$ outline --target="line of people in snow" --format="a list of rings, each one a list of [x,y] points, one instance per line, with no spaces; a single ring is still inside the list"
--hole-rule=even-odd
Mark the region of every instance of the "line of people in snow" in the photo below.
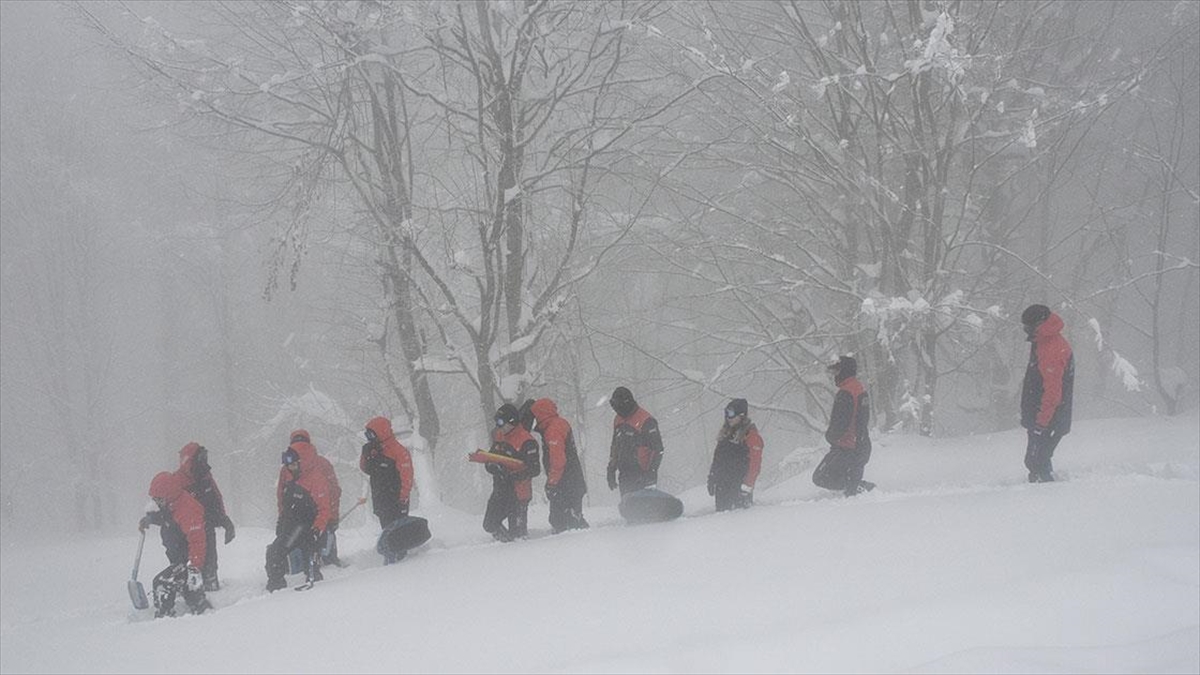
[[[507,402],[496,411],[490,452],[506,459],[484,463],[494,482],[483,519],[483,529],[506,543],[527,536],[532,481],[545,465],[551,532],[588,528],[581,504],[587,488],[571,425],[560,415],[554,400],[530,398],[519,408]],[[207,449],[193,441],[181,448],[179,469],[155,475],[148,492],[155,505],[140,521],[139,530],[158,524],[170,565],[154,577],[153,592],[156,616],[173,615],[176,598],[181,594],[192,614],[212,608],[204,593],[219,589],[215,528],[223,528],[225,545],[233,540],[236,532],[210,468]],[[305,429],[295,430],[282,456],[277,488],[278,515],[275,538],[266,549],[267,591],[285,588],[288,555],[300,551],[308,584],[321,579],[321,564],[338,564],[336,543],[341,491],[333,465],[318,453]],[[1021,425],[1028,430],[1025,463],[1031,484],[1054,481],[1052,458],[1060,439],[1070,431],[1073,395],[1074,361],[1061,318],[1044,305],[1034,304],[1022,312],[1021,321],[1031,347],[1021,395]],[[869,395],[857,376],[857,360],[843,355],[828,368],[837,389],[825,436],[830,448],[811,475],[815,485],[854,496],[876,487],[862,476],[871,456]],[[764,440],[750,417],[747,399],[736,398],[727,403],[707,479],[707,489],[718,511],[750,507],[761,466]],[[625,494],[656,486],[664,448],[657,420],[638,404],[629,388],[619,386],[608,399],[615,414],[606,476],[609,489]],[[414,476],[411,454],[396,438],[389,419],[376,416],[367,422],[359,467],[369,477],[373,510],[384,530],[408,516]],[[400,560],[406,552],[381,549],[386,565]]]

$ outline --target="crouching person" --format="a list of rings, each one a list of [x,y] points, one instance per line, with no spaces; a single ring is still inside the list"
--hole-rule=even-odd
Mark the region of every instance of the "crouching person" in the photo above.
[[[181,592],[191,613],[199,614],[212,607],[205,595],[202,573],[207,553],[204,508],[185,488],[181,477],[169,472],[159,472],[152,481],[148,492],[158,510],[147,513],[139,523],[139,529],[143,531],[150,525],[159,525],[169,565],[154,577],[152,588],[156,617],[175,616],[175,600]]]
[[[288,570],[287,558],[292,549],[300,549],[306,564],[306,580],[309,585],[321,580],[319,547],[330,519],[330,505],[327,483],[317,464],[315,448],[311,444],[302,441],[291,443],[282,456],[282,464],[288,470],[290,479],[284,486],[276,529],[276,538],[266,549],[267,590],[272,591],[288,587],[284,576]]]

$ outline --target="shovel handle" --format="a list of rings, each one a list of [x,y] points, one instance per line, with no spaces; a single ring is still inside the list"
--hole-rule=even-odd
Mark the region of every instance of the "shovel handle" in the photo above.
[[[144,530],[142,530],[132,572],[132,580],[136,581],[140,565],[146,534]]]

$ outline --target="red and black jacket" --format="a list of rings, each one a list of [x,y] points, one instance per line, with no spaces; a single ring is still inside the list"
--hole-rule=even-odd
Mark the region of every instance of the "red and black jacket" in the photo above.
[[[570,424],[559,415],[556,404],[548,398],[540,398],[532,404],[531,411],[537,422],[537,428],[543,438],[543,461],[546,471],[546,485],[548,489],[554,488],[563,496],[580,497],[588,491]]]
[[[197,456],[203,448],[199,443],[189,442],[180,451],[181,464],[176,473],[184,489],[192,495],[204,508],[206,527],[210,529],[226,525],[229,520],[221,492],[212,474],[210,466],[205,462],[198,461]]]
[[[332,463],[318,452],[314,460],[319,470],[325,478],[329,490],[330,512],[331,524],[340,521],[340,500],[341,492],[340,483],[337,477],[336,471]],[[281,467],[277,481],[277,505],[282,508],[285,485],[292,480],[289,470],[285,467]],[[292,432],[291,437],[294,441],[311,438],[305,429],[297,429]],[[306,441],[311,445],[311,439]]]
[[[503,455],[521,460],[525,465],[524,469],[517,471],[511,471],[496,463],[486,465],[497,469],[489,469],[493,474],[493,490],[500,490],[512,488],[518,501],[527,502],[532,498],[532,478],[540,473],[538,443],[522,425],[516,424],[507,434],[503,434],[499,428],[494,431],[490,452]]]
[[[183,478],[178,475],[164,472],[165,480],[156,480],[151,483],[150,496],[161,500],[166,504],[160,510],[147,515],[147,522],[161,526],[163,542],[170,564],[179,564],[184,562],[197,569],[202,569],[207,558],[207,540],[204,507],[185,489]]]
[[[328,484],[318,465],[316,449],[309,443],[303,442],[293,442],[288,446],[299,455],[300,472],[298,477],[293,477],[289,471],[289,480],[284,486],[277,533],[291,528],[297,525],[307,525],[319,532],[324,532],[328,527],[332,513],[330,504]]]
[[[718,441],[709,473],[716,485],[736,490],[742,485],[753,488],[760,472],[764,442],[755,425],[747,418],[737,427],[731,428],[724,424],[718,435]]]
[[[615,468],[620,474],[623,482],[634,476],[648,484],[654,480],[662,460],[663,444],[656,419],[639,406],[633,413],[626,417],[615,415],[613,423],[613,434],[610,452],[609,469]]]
[[[365,426],[375,434],[377,441],[364,445],[359,464],[361,470],[368,475],[371,487],[373,512],[384,522],[389,522],[408,513],[410,496],[414,479],[414,471],[411,455],[407,448],[395,438],[390,421],[384,417],[373,417]]]
[[[1060,436],[1070,432],[1072,411],[1074,368],[1073,353],[1068,341],[1060,334],[1065,324],[1057,314],[1051,313],[1049,317],[1039,325],[1030,339],[1031,345],[1029,361],[1022,386],[1021,409],[1021,425],[1029,430],[1038,427],[1050,429]]]
[[[829,426],[824,437],[832,448],[850,450],[871,450],[868,428],[870,418],[869,397],[862,384],[855,377],[851,376],[838,382],[838,390],[831,413]]]

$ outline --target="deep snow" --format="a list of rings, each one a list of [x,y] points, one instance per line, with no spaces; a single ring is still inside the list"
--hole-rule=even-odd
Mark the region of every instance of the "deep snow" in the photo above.
[[[361,509],[340,531],[345,569],[327,569],[327,579],[306,593],[264,593],[263,551],[271,533],[261,528],[239,528],[236,541],[220,550],[225,588],[208,596],[218,609],[202,616],[157,620],[131,609],[125,586],[137,546],[135,513],[127,536],[36,545],[6,538],[0,558],[0,672],[1200,672],[1200,414],[1179,418],[1081,420],[1060,445],[1055,464],[1064,482],[1034,486],[1024,482],[1022,430],[953,439],[879,437],[866,476],[880,485],[876,491],[849,500],[811,485],[808,471],[773,486],[761,486],[751,511],[717,514],[702,487],[684,493],[685,517],[670,523],[626,527],[612,507],[587,509],[593,529],[549,536],[544,504],[531,508],[531,539],[510,544],[493,543],[480,528],[480,516],[437,507],[416,513],[430,518],[434,540],[400,564],[384,568],[372,547],[379,525]],[[146,586],[165,561],[155,530],[149,535],[140,576]],[[769,457],[782,457],[784,443],[765,430]]]

